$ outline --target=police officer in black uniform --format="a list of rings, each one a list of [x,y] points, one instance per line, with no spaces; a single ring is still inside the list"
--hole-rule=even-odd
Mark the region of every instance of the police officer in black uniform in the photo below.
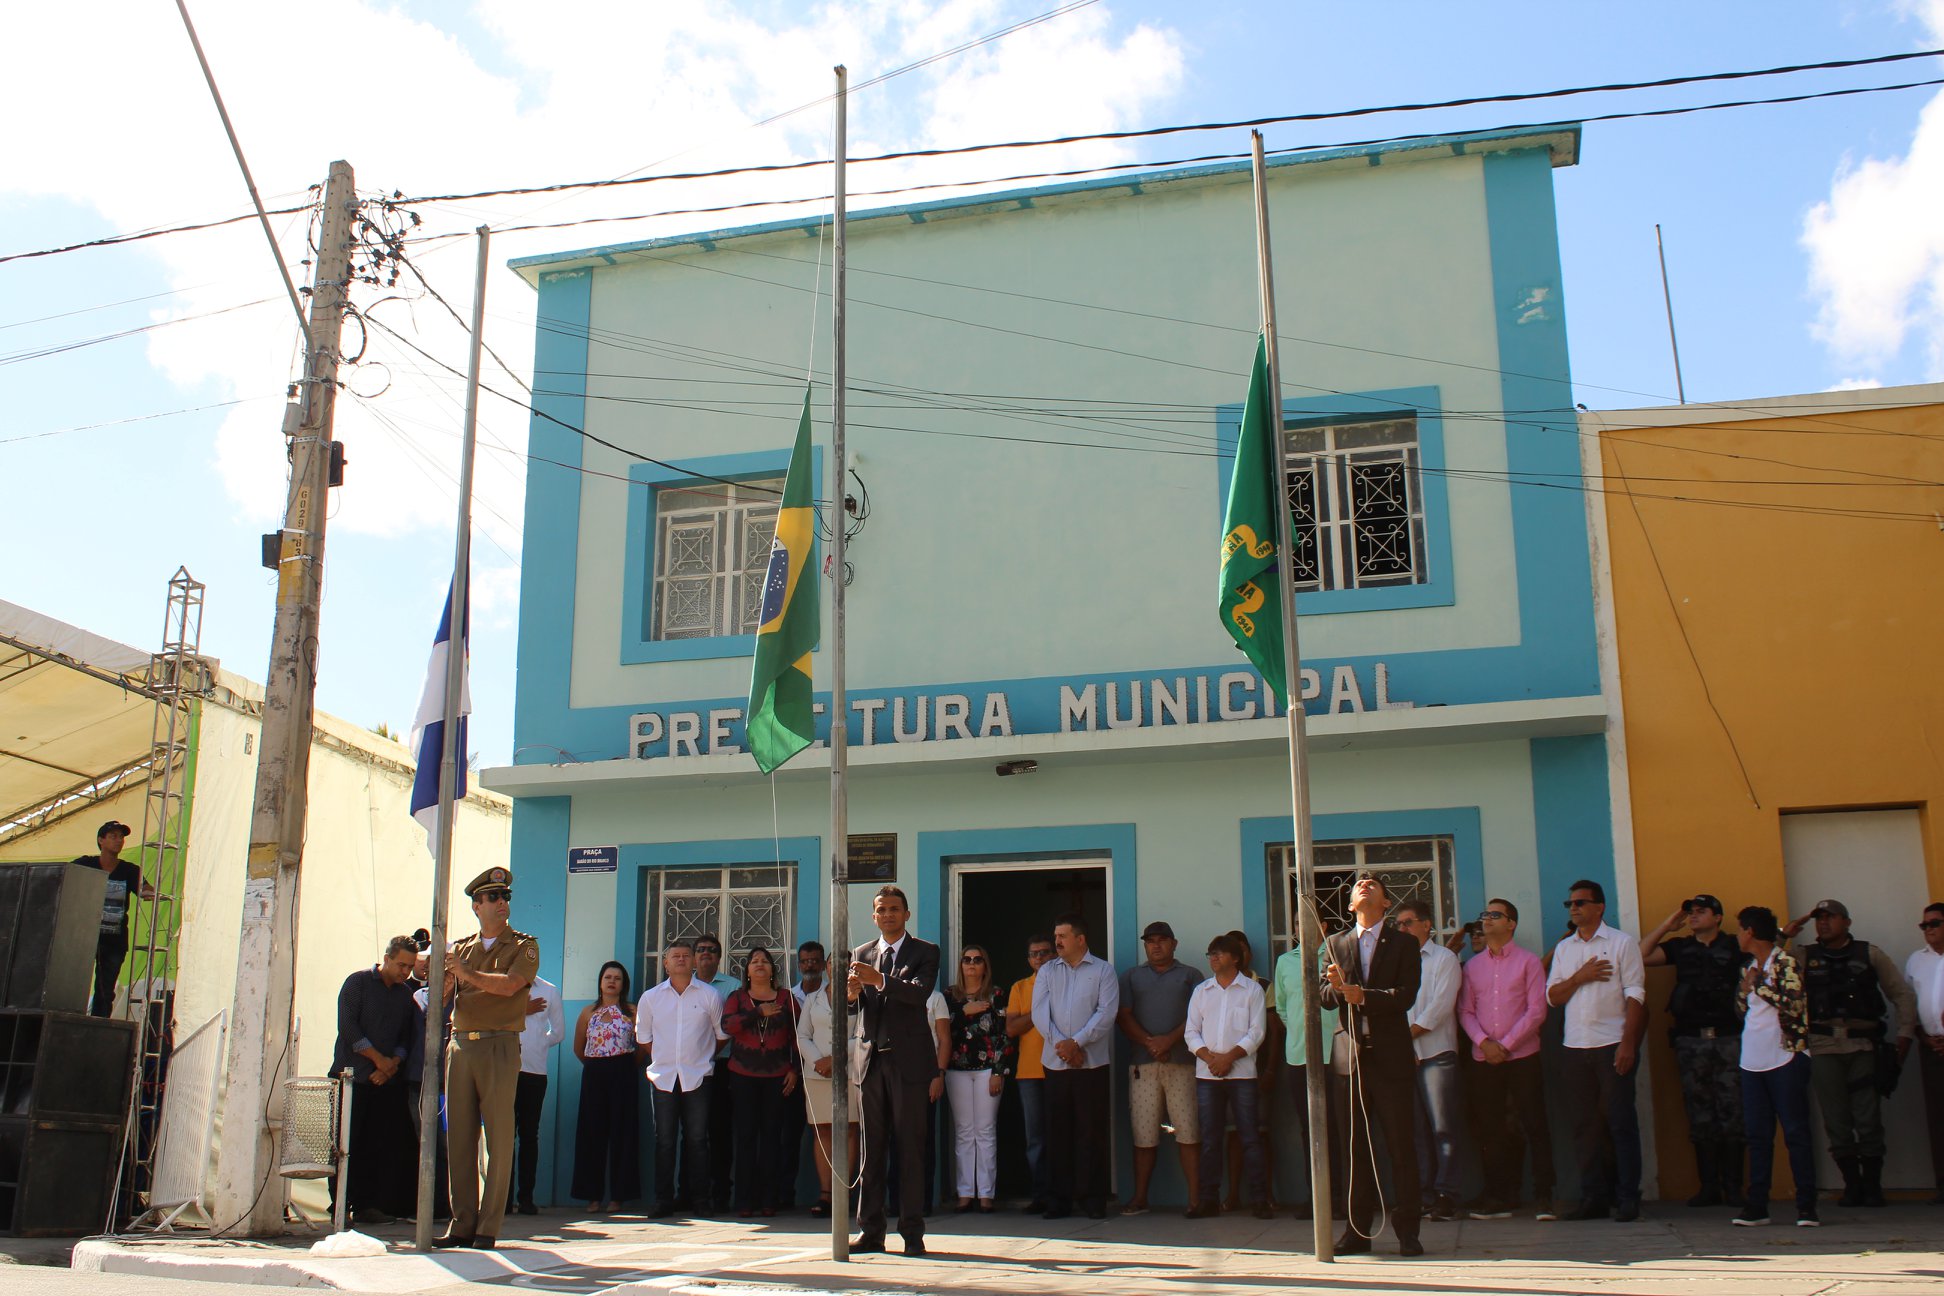
[[[1723,908],[1718,898],[1704,893],[1688,900],[1641,941],[1641,954],[1646,967],[1673,966],[1677,980],[1667,1008],[1675,1023],[1670,1030],[1697,1167],[1699,1191],[1686,1202],[1691,1207],[1740,1204],[1745,1151],[1740,1094],[1740,1018],[1735,1009],[1736,992],[1746,958],[1737,939],[1721,931]],[[1668,936],[1685,924],[1687,935]]]
[[[1881,948],[1852,938],[1850,913],[1841,901],[1826,899],[1782,929],[1785,938],[1791,938],[1813,919],[1817,941],[1795,949],[1802,968],[1808,1005],[1812,1089],[1820,1107],[1830,1151],[1845,1181],[1839,1206],[1883,1207],[1881,1176],[1886,1144],[1882,1119],[1878,1047],[1886,1038],[1886,1002],[1896,1008],[1899,1036],[1915,1033],[1915,996],[1892,959]]]

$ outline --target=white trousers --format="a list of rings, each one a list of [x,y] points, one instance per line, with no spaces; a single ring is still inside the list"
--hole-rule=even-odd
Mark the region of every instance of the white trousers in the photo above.
[[[988,1070],[970,1071],[949,1070],[945,1073],[946,1091],[953,1118],[957,1192],[961,1198],[991,1198],[995,1195],[997,1166],[997,1118],[1001,1099],[991,1093],[992,1072]]]

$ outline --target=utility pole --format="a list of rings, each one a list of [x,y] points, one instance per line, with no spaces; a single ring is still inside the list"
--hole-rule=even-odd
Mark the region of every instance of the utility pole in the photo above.
[[[297,899],[306,823],[308,761],[311,748],[329,470],[342,323],[347,302],[356,198],[352,167],[341,160],[332,164],[323,200],[322,235],[314,279],[297,427],[287,440],[291,469],[285,522],[280,536],[274,632],[266,681],[231,1022],[227,1093],[212,1212],[214,1229],[229,1234],[276,1235],[284,1229],[284,1191],[276,1177],[280,1151],[281,1083],[291,1059]]]

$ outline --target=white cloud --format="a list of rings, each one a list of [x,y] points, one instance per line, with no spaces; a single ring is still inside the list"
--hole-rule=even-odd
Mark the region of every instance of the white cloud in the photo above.
[[[267,203],[300,204],[334,157],[354,162],[361,190],[418,194],[827,156],[831,110],[821,105],[760,130],[744,124],[827,96],[834,62],[847,62],[856,82],[1042,11],[1036,0],[860,0],[798,8],[763,2],[596,0],[539,7],[528,0],[479,0],[466,12],[353,0],[270,6],[249,0],[198,0],[191,11]],[[86,59],[15,59],[0,86],[0,118],[40,125],[12,132],[0,196],[85,202],[117,229],[232,215],[244,208],[243,187],[173,6],[123,2],[106,22],[98,5],[32,5],[8,16],[17,50],[86,50]],[[1180,38],[1150,25],[1128,26],[1099,4],[870,89],[853,102],[853,151],[1114,128],[1146,120],[1181,84]],[[337,428],[352,461],[332,527],[382,537],[451,529],[463,380],[373,329],[359,371],[339,399]],[[147,358],[170,382],[213,399],[275,395],[293,375],[295,324],[257,227],[249,224],[143,244],[181,288],[163,317],[191,316],[263,297],[268,304],[156,332]],[[826,174],[724,180],[525,199],[496,198],[426,209],[438,233],[464,233],[480,222],[550,221],[819,192]],[[241,527],[264,529],[282,514],[287,469],[275,402],[241,406],[219,428],[212,465]],[[482,399],[477,521],[490,563],[519,553],[526,415],[491,396]],[[496,268],[488,284],[489,341],[522,375],[531,362],[533,294],[512,275]],[[495,236],[492,265],[518,255],[739,220],[680,216],[665,221]],[[463,373],[464,331],[428,299],[376,306],[376,316]],[[413,258],[460,313],[470,308],[473,242],[417,245]],[[903,178],[960,179],[1007,169],[990,158],[873,170],[871,188]],[[1125,149],[1095,146],[1033,157],[1034,170],[1124,159]],[[301,280],[305,221],[282,217],[281,245]],[[483,613],[518,595],[508,569],[481,585]],[[488,360],[486,383],[517,395],[516,384]],[[365,288],[355,298],[367,310],[384,294]]]
[[[1875,389],[1884,386],[1880,380],[1874,378],[1853,376],[1842,379],[1824,390],[1832,392]]]
[[[1876,369],[1892,363],[1913,338],[1924,348],[1926,378],[1944,378],[1944,221],[1937,216],[1944,208],[1944,93],[1924,107],[1906,153],[1900,157],[1847,162],[1833,181],[1829,198],[1813,207],[1805,219],[1803,242],[1810,259],[1810,285],[1821,306],[1816,332],[1842,363]],[[1934,43],[1944,39],[1944,0],[1908,0],[1900,8],[1923,21]]]

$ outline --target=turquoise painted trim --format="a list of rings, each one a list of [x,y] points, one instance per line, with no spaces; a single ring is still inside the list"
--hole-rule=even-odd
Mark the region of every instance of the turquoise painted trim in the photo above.
[[[565,944],[566,878],[565,864],[570,837],[571,797],[523,798],[513,806],[510,859],[516,885],[514,925],[537,939],[540,953],[540,975],[561,986]],[[551,1188],[548,1204],[565,1204],[569,1199],[571,1167],[565,1155],[555,1156],[556,1149],[571,1149],[577,1100],[569,1107],[562,1106],[566,1069],[573,1070],[572,1088],[577,1092],[579,1063],[567,1045],[548,1050],[549,1082],[540,1125],[554,1134],[542,1140],[536,1184]],[[564,1018],[570,1028],[575,1018],[571,1013]],[[567,988],[563,985],[563,1013]]]
[[[1476,806],[1455,807],[1314,815],[1312,821],[1313,839],[1319,844],[1390,838],[1448,836],[1453,839],[1456,894],[1450,916],[1463,916],[1486,897],[1480,809]],[[1292,815],[1246,818],[1240,821],[1240,867],[1245,931],[1255,951],[1269,950],[1270,895],[1265,849],[1272,843],[1294,840]]]
[[[559,325],[536,333],[535,372],[549,375],[548,386],[534,390],[535,414],[529,425],[529,456],[523,533],[514,728],[515,760],[527,744],[547,742],[561,715],[571,710],[570,687],[581,491],[582,438],[568,429],[584,427],[592,269],[541,276],[538,315]]]
[[[1130,823],[1073,826],[1004,828],[919,832],[917,836],[915,887],[916,925],[922,937],[942,944],[948,866],[954,859],[1032,859],[1066,856],[1105,855],[1110,859],[1112,933],[1108,951],[1094,951],[1123,969],[1143,960],[1139,942],[1136,843],[1136,826]]]
[[[1447,485],[1442,392],[1436,385],[1355,392],[1332,392],[1318,396],[1283,400],[1284,429],[1416,415],[1419,439],[1419,492],[1424,505],[1428,579],[1417,585],[1309,592],[1297,596],[1299,616],[1452,605],[1456,599]],[[1217,517],[1225,517],[1243,409],[1239,402],[1216,408],[1216,459]]]
[[[1606,922],[1620,929],[1642,930],[1631,926],[1640,915],[1626,913],[1620,901],[1613,848],[1611,806],[1606,745],[1603,735],[1532,739],[1529,744],[1543,921],[1530,925],[1545,935],[1555,933],[1559,915],[1556,906],[1568,896],[1571,882],[1585,877],[1600,882],[1608,895]]]
[[[1590,548],[1582,491],[1546,488],[1579,484],[1581,473],[1579,430],[1573,398],[1552,179],[1548,158],[1538,151],[1491,154],[1482,159],[1493,283],[1504,424],[1523,639],[1550,670],[1580,682],[1577,691],[1598,692]]]
[[[780,450],[705,457],[659,463],[638,463],[630,466],[619,660],[623,664],[754,656],[754,634],[665,641],[650,639],[656,522],[654,503],[658,491],[666,487],[698,484],[697,475],[740,482],[787,473],[791,451],[786,447]],[[816,446],[812,466],[812,496],[821,499],[824,449]],[[812,536],[811,570],[819,569],[820,540]]]
[[[889,207],[850,215],[851,227],[873,221],[896,219],[918,224],[939,213],[987,208],[1024,210],[1049,197],[1121,190],[1135,196],[1154,186],[1186,180],[1247,173],[1251,163],[1243,161],[1176,168]],[[1567,135],[1572,144],[1558,165],[1576,165],[1580,151],[1582,127],[1570,122],[1539,130],[1519,128],[1456,134],[1308,152],[1266,159],[1269,169],[1365,158],[1373,165],[1401,154],[1442,151],[1454,156],[1476,151],[1478,146]],[[516,272],[539,270],[551,265],[598,259],[613,265],[619,257],[688,245],[708,249],[730,240],[790,232],[816,237],[827,223],[827,217],[820,215],[594,247],[509,260],[508,267]]]

